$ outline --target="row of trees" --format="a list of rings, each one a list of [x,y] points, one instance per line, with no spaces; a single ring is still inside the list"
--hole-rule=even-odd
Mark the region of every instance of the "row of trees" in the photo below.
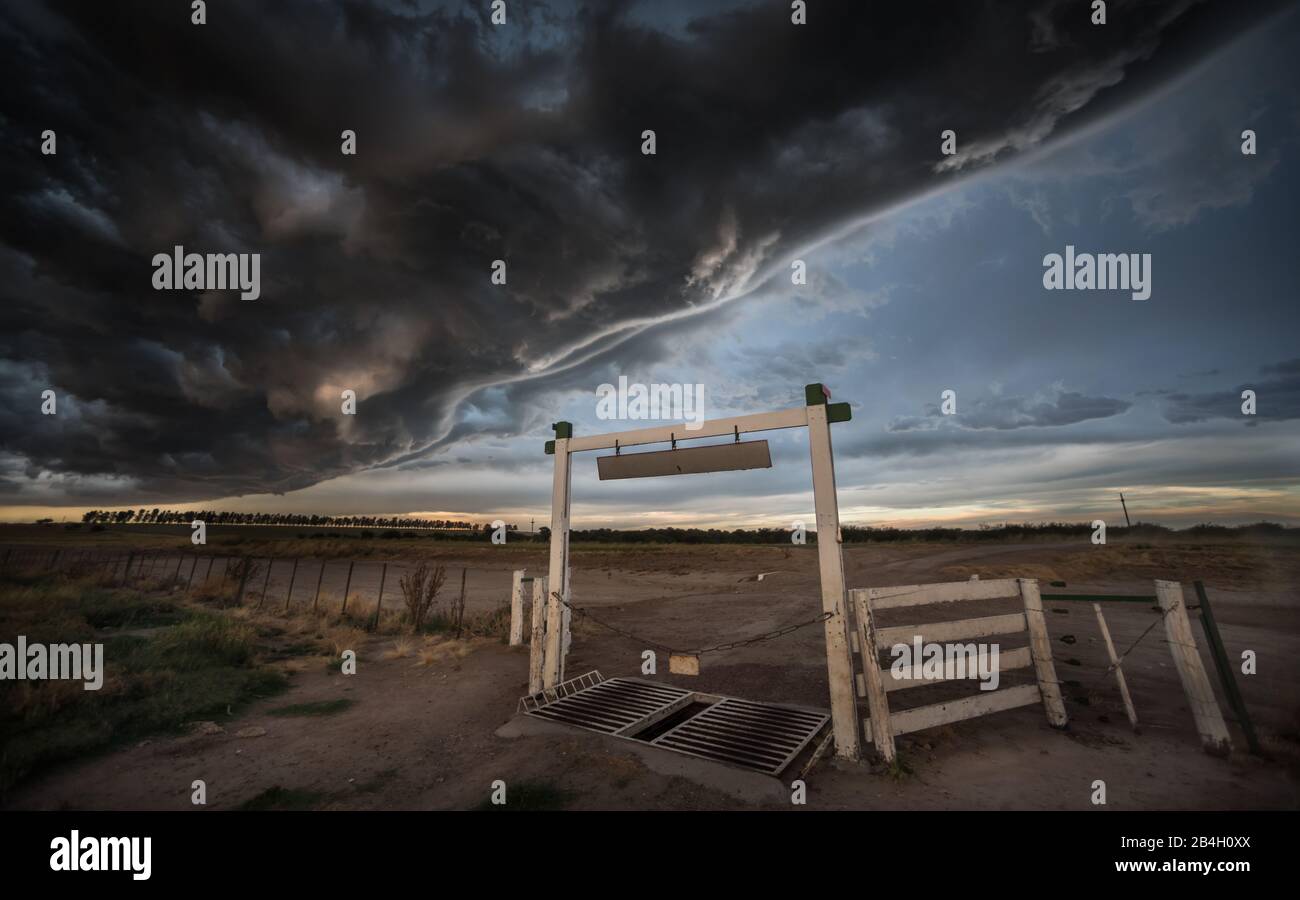
[[[911,529],[866,527],[846,525],[841,528],[842,540],[847,543],[950,540],[957,541],[994,541],[1046,537],[1089,537],[1093,530],[1091,523],[1050,522],[1018,524],[981,525],[974,529],[936,527]],[[728,530],[712,529],[654,528],[637,530],[598,529],[572,530],[571,540],[577,542],[640,544],[686,543],[692,544],[791,544],[792,530],[769,528]],[[1202,524],[1179,530],[1151,523],[1137,523],[1127,528],[1121,525],[1109,527],[1109,533],[1117,536],[1175,534],[1195,536],[1296,533],[1294,529],[1275,523],[1262,522],[1237,526]],[[806,534],[807,544],[816,544],[816,532],[809,530]],[[545,540],[549,535],[549,529],[541,528],[538,539]]]
[[[197,519],[211,525],[277,525],[324,528],[347,527],[387,530],[381,536],[398,538],[400,530],[434,531],[467,538],[493,534],[492,524],[399,517],[347,516],[155,510],[89,511],[83,517],[83,522],[93,524],[162,524],[187,525]],[[936,527],[911,529],[844,525],[841,530],[843,543],[949,540],[970,541],[1049,537],[1082,537],[1092,534],[1092,523],[1052,522],[981,525],[974,529]],[[663,528],[625,530],[604,528],[572,530],[571,539],[577,542],[638,544],[790,544],[792,530],[780,528],[737,529]],[[1238,526],[1203,524],[1179,530],[1155,524],[1140,522],[1128,527],[1113,524],[1109,530],[1112,535],[1138,535],[1181,534],[1189,536],[1294,534],[1296,530],[1276,523],[1263,522]],[[507,524],[506,529],[515,535],[511,540],[527,539],[543,542],[549,540],[550,529],[542,525],[535,534],[518,534],[517,525]],[[807,544],[815,544],[817,533],[809,529],[804,538]],[[368,532],[360,537],[374,536]]]
[[[311,514],[225,512],[227,511],[150,509],[141,508],[137,510],[108,511],[92,510],[83,515],[82,522],[89,524],[156,524],[187,525],[198,519],[210,525],[280,525],[306,527],[338,527],[399,528],[450,531],[472,531],[491,530],[490,525],[476,525],[470,522],[406,517],[348,516],[327,516]],[[518,530],[516,525],[506,525],[509,531]]]

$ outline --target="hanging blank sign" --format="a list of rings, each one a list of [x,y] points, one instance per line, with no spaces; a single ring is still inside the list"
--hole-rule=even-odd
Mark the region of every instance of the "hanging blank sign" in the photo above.
[[[683,654],[669,654],[669,670],[671,674],[698,676],[700,672],[699,655]]]
[[[757,440],[636,453],[625,453],[597,458],[599,480],[605,480],[765,468],[772,466],[767,440]]]

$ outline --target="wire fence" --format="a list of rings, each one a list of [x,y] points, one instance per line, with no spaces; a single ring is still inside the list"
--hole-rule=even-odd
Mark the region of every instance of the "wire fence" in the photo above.
[[[0,549],[0,576],[15,578],[56,574],[87,579],[106,587],[163,590],[186,596],[205,596],[241,605],[296,611],[330,612],[377,620],[380,615],[399,613],[403,606],[402,579],[423,564],[440,565],[436,559],[373,560],[239,555],[205,552],[179,553],[173,550],[107,551],[100,548],[59,548],[14,546]],[[511,566],[495,567],[449,566],[450,571],[460,570],[467,585],[467,602],[473,612],[494,612],[509,601]]]

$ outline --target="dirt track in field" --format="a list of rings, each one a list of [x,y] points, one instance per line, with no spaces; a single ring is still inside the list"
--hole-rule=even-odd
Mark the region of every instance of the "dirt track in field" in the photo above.
[[[911,773],[897,779],[864,765],[824,762],[809,777],[808,808],[1091,809],[1094,780],[1104,780],[1111,809],[1297,808],[1300,747],[1300,549],[1291,544],[1225,545],[1173,540],[1154,544],[1025,543],[848,545],[843,553],[850,588],[1017,576],[1039,577],[1043,592],[1151,594],[1154,577],[1183,581],[1192,604],[1191,580],[1207,582],[1230,658],[1254,649],[1259,673],[1238,680],[1273,759],[1265,762],[1246,755],[1241,730],[1230,723],[1237,751],[1228,761],[1203,754],[1159,623],[1137,644],[1124,663],[1143,730],[1135,735],[1125,720],[1090,603],[1046,601],[1047,621],[1071,727],[1062,733],[1049,728],[1040,707],[1028,707],[906,736],[898,744]],[[232,808],[274,786],[306,792],[315,808],[468,808],[486,801],[494,780],[554,787],[567,808],[729,808],[787,804],[782,800],[737,798],[704,775],[665,775],[620,741],[578,731],[510,738],[497,736],[527,685],[527,650],[485,640],[441,649],[422,662],[416,647],[393,659],[394,637],[360,638],[358,675],[346,677],[303,662],[288,693],[220,724],[221,733],[166,737],[50,773],[16,792],[10,806],[53,808],[190,808],[190,784],[197,778],[208,784],[208,808]],[[622,550],[574,548],[573,602],[613,625],[667,646],[687,649],[739,639],[814,617],[820,612],[815,548],[692,546]],[[706,692],[827,708],[823,631],[814,625],[777,640],[704,656],[700,677],[669,676],[661,655],[659,680]],[[470,608],[490,609],[508,598],[511,568],[545,566],[543,548],[512,549],[508,559],[486,546],[438,550],[459,587],[457,565],[469,566]],[[567,674],[599,669],[605,676],[640,676],[643,645],[578,618]],[[1109,603],[1103,608],[1116,645],[1123,653],[1158,617],[1143,603]],[[301,718],[270,717],[270,709],[338,697],[355,701],[336,715]],[[933,685],[890,695],[900,708],[936,700]],[[1001,600],[966,605],[959,617],[1011,611]],[[270,598],[283,596],[290,570],[281,563],[266,591]],[[1192,622],[1204,661],[1223,700],[1198,621]],[[298,573],[314,589],[316,565],[304,562]],[[266,730],[257,737],[237,737],[245,729]]]

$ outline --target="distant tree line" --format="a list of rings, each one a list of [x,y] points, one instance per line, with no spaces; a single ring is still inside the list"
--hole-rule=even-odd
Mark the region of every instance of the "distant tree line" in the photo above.
[[[845,525],[841,529],[842,541],[846,543],[917,541],[995,541],[1022,538],[1091,536],[1093,529],[1090,523],[1053,522],[997,525],[981,525],[973,529],[936,527],[911,529],[870,527]],[[637,530],[598,529],[571,530],[571,542],[652,544],[673,543],[701,544],[791,544],[791,529],[768,528],[723,530],[713,529],[654,528]],[[1240,526],[1202,524],[1183,529],[1174,529],[1150,523],[1108,527],[1108,536],[1178,534],[1190,536],[1293,533],[1297,530],[1270,521]],[[807,544],[816,544],[817,532],[810,530],[806,532]],[[541,528],[537,539],[544,540],[549,537],[549,529]]]
[[[82,522],[95,525],[146,524],[187,525],[196,519],[211,525],[278,525],[319,528],[356,528],[381,530],[380,537],[401,537],[401,531],[438,532],[450,537],[475,539],[492,534],[492,525],[459,521],[393,517],[187,511],[142,508],[115,512],[93,510],[83,515]],[[1092,535],[1092,523],[1049,522],[980,525],[975,528],[936,527],[911,529],[846,525],[841,528],[843,543],[926,541],[998,541],[1047,537],[1076,538]],[[639,544],[791,544],[792,530],[779,528],[736,529],[662,528],[627,530],[603,528],[571,530],[572,542]],[[1293,535],[1298,529],[1270,522],[1236,526],[1201,524],[1182,529],[1173,529],[1156,524],[1139,522],[1131,526],[1109,525],[1108,536],[1152,536],[1176,534],[1190,537],[1256,535]],[[506,529],[514,535],[513,540],[549,541],[550,529],[542,525],[535,534],[520,534],[516,525],[508,524]],[[806,544],[816,544],[817,533],[809,529],[805,535]],[[376,532],[367,530],[353,536],[364,538],[374,537]],[[339,536],[319,532],[307,536]]]
[[[90,524],[154,524],[187,525],[198,519],[209,525],[277,525],[307,527],[356,527],[389,529],[398,528],[466,532],[491,530],[491,526],[461,521],[426,519],[406,517],[348,516],[331,516],[284,513],[255,513],[202,510],[141,509],[135,510],[108,511],[92,510],[83,515],[82,522]],[[517,525],[506,525],[508,531],[517,531]]]

